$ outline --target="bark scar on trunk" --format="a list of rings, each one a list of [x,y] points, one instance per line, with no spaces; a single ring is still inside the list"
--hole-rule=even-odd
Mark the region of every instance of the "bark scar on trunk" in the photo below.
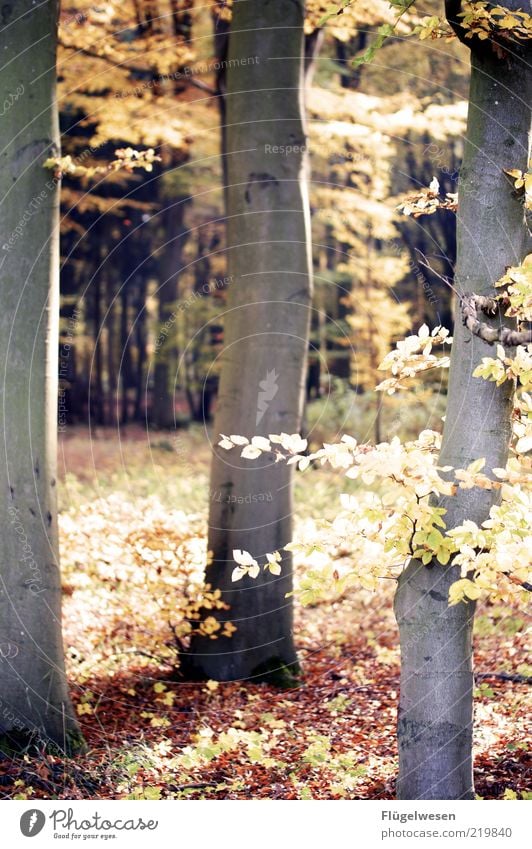
[[[50,138],[40,138],[20,147],[13,159],[13,172],[17,178],[25,171],[27,167],[33,165],[41,156],[54,157],[59,156],[60,151],[58,145]],[[38,163],[42,166],[44,163]]]
[[[429,592],[429,596],[434,599],[438,601],[443,601],[441,602],[447,601],[447,597],[435,590],[430,590]]]
[[[2,19],[1,24],[3,26],[7,25],[11,17],[13,10],[13,6],[7,3],[2,5],[0,12],[1,12]]]
[[[292,301],[297,298],[304,297],[307,302],[307,304],[310,299],[309,293],[307,288],[301,288],[295,292],[290,295],[286,299],[287,302]]]
[[[262,189],[268,188],[271,183],[276,187],[280,184],[276,177],[266,172],[250,172],[245,191],[245,198],[247,203],[250,204],[252,200],[251,190],[254,183],[258,183]]]

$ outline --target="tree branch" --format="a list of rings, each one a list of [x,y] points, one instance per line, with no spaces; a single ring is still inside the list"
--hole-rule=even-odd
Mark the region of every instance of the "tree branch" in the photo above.
[[[120,62],[112,57],[87,48],[66,44],[59,37],[58,44],[65,49],[69,49],[95,59],[99,59],[111,66],[126,71],[131,74],[136,74],[140,78],[145,79],[149,78],[149,83],[163,82],[164,80],[172,77],[172,75],[165,75],[153,74],[147,69],[132,65],[127,64],[128,59]],[[174,79],[185,80],[191,85],[213,96],[217,94],[217,90],[200,80],[199,80],[187,73],[173,77]]]
[[[469,329],[472,334],[477,336],[490,345],[499,343],[505,347],[515,347],[519,345],[532,344],[532,329],[519,331],[506,327],[493,327],[479,319],[479,311],[489,315],[496,315],[500,308],[501,302],[494,298],[472,294],[463,296],[460,302],[463,324]]]
[[[512,581],[512,583],[516,584],[528,592],[532,592],[532,584],[526,581],[521,582],[518,578],[516,578],[507,572],[502,573]]]
[[[188,74],[186,78],[189,84],[213,96],[218,95],[217,90],[202,81],[195,78],[189,75]]]
[[[211,787],[215,787],[218,785],[213,782],[205,782],[201,783],[183,784],[179,785],[171,784],[166,784],[167,788],[173,792],[181,792],[188,789],[201,789]]]
[[[146,75],[146,69],[138,67],[127,65],[125,61],[121,62],[113,58],[112,56],[103,54],[89,48],[66,43],[58,36],[58,45],[65,49],[71,50],[77,53],[80,53],[89,57],[101,60],[115,68],[119,68],[132,73],[136,73],[140,76]]]
[[[532,677],[530,676],[500,672],[501,673],[491,672],[486,672],[484,673],[476,673],[474,677],[476,681],[487,679],[493,679],[493,678],[505,681],[509,681],[515,683],[521,683],[532,684]]]

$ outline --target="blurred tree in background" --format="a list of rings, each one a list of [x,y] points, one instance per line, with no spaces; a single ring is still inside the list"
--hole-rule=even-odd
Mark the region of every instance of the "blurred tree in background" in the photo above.
[[[61,232],[61,353],[69,352],[60,373],[66,421],[103,425],[145,420],[162,428],[210,419],[215,407],[223,329],[221,315],[230,281],[226,265],[223,185],[225,168],[225,93],[231,2],[201,8],[192,1],[109,3],[100,8],[86,1],[62,5],[59,35],[59,101],[64,155],[71,158],[63,176]],[[311,196],[315,290],[307,380],[307,424],[314,419],[313,402],[335,427],[337,400],[351,413],[368,407],[363,393],[374,384],[376,363],[399,336],[427,321],[451,325],[450,291],[439,277],[451,277],[455,253],[455,216],[432,216],[421,223],[400,215],[396,208],[404,194],[428,185],[435,175],[444,191],[455,191],[461,148],[468,72],[465,51],[458,42],[438,42],[438,49],[401,37],[416,18],[412,12],[372,64],[355,67],[347,60],[366,48],[378,25],[394,18],[388,2],[356,3],[325,27],[319,25],[327,3],[309,2],[305,26],[308,81],[314,76],[306,94],[312,167]],[[106,170],[118,150],[132,147],[158,155],[151,171]],[[375,338],[375,311],[385,307],[389,330]],[[380,436],[380,406],[369,413],[369,427]],[[395,426],[384,412],[386,429]]]

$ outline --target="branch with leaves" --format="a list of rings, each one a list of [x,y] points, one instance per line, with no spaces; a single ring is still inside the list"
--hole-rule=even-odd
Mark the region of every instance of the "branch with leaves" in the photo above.
[[[395,348],[385,356],[378,369],[382,371],[390,371],[392,376],[378,384],[376,391],[384,391],[391,395],[400,389],[408,388],[405,381],[434,368],[448,368],[450,364],[449,356],[437,357],[432,353],[432,346],[437,345],[452,344],[452,339],[448,330],[439,326],[430,331],[427,325],[423,325],[417,334],[413,334],[398,342]]]
[[[494,468],[489,475],[484,472],[485,460],[480,457],[464,469],[438,466],[438,458],[441,436],[433,431],[423,431],[415,441],[402,444],[397,438],[377,445],[359,444],[352,436],[344,435],[340,443],[325,445],[312,454],[302,455],[307,443],[297,434],[282,434],[265,437],[222,436],[219,446],[226,449],[240,449],[241,456],[252,458],[264,453],[277,462],[284,461],[305,471],[311,463],[329,464],[352,480],[359,480],[373,491],[341,494],[341,509],[332,522],[322,522],[315,538],[306,533],[304,539],[289,543],[284,549],[300,554],[308,565],[298,591],[303,603],[315,604],[325,594],[340,594],[356,582],[368,589],[376,589],[382,577],[396,578],[412,557],[426,565],[451,563],[460,567],[461,576],[450,587],[449,604],[486,595],[503,598],[528,589],[532,559],[529,546],[530,476],[530,459],[517,453],[505,469]],[[469,520],[454,528],[445,528],[445,508],[433,506],[431,494],[453,496],[458,490],[475,488],[501,491],[501,502],[491,508],[489,518],[480,526]],[[234,561],[233,581],[257,578],[262,568],[249,551],[233,550]],[[264,554],[264,568],[276,577],[281,571],[281,554]],[[344,556],[349,551],[349,562],[345,569],[330,562]],[[519,438],[516,449],[528,450],[529,436]],[[317,556],[321,564],[316,568],[308,568]]]
[[[520,265],[508,268],[505,274],[495,283],[495,287],[505,287],[503,294],[495,297],[482,296],[474,294],[461,296],[461,310],[464,325],[474,334],[489,344],[499,343],[503,346],[515,348],[532,343],[532,328],[515,329],[504,326],[494,327],[481,319],[479,314],[495,317],[504,309],[507,317],[516,319],[520,322],[532,323],[532,254],[526,257]]]
[[[466,2],[462,0],[445,0],[445,20],[437,16],[425,16],[406,34],[418,36],[420,40],[444,38],[450,40],[455,36],[474,51],[485,50],[492,51],[501,58],[506,58],[509,50],[530,41],[532,34],[532,16],[522,10],[514,11],[502,5],[493,5],[486,2]],[[360,57],[353,59],[353,66],[371,62],[388,39],[397,34],[397,27],[407,12],[413,8],[416,0],[390,0],[390,5],[396,14],[395,22],[383,24],[378,28],[376,38]],[[353,4],[353,0],[342,0],[324,14],[319,22],[319,27],[342,14]]]
[[[504,6],[491,4],[487,2],[461,2],[461,0],[446,0],[446,12],[449,23],[460,40],[474,49],[473,45],[477,46],[483,42],[488,42],[490,50],[494,51],[500,58],[504,58],[510,48],[514,48],[520,42],[524,43],[532,39],[532,17],[526,12],[519,10],[511,10]]]
[[[429,186],[416,193],[408,195],[396,208],[406,216],[411,216],[417,218],[423,215],[431,215],[440,209],[457,212],[457,193],[447,193],[444,195],[440,195],[440,185],[437,178],[434,176]]]
[[[479,313],[494,316],[499,312],[501,302],[493,298],[473,294],[462,297],[460,304],[463,322],[473,335],[477,336],[490,345],[497,343],[507,347],[515,347],[532,343],[532,329],[516,330],[505,326],[499,327],[494,327],[479,319]]]
[[[88,166],[77,164],[71,156],[53,157],[49,158],[43,163],[43,167],[52,170],[55,178],[59,179],[66,175],[89,178],[97,175],[106,174],[121,170],[131,173],[136,169],[142,169],[148,172],[153,171],[153,163],[161,161],[161,157],[155,154],[153,148],[141,151],[129,147],[115,150],[115,159],[103,166]]]

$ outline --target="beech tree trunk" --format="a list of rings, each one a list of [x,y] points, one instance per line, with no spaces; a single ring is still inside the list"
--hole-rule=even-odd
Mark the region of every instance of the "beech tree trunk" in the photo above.
[[[61,592],[58,558],[56,496],[56,445],[58,390],[59,249],[58,192],[51,172],[42,167],[47,157],[59,154],[58,128],[55,95],[55,66],[57,3],[53,0],[36,4],[30,0],[22,0],[2,7],[0,97],[2,108],[2,149],[0,153],[0,258],[2,279],[0,289],[0,423],[2,438],[0,520],[2,543],[0,550],[0,747],[17,750],[34,743],[40,746],[53,744],[70,753],[81,746],[82,741],[69,698],[64,672],[60,606]]]
[[[473,700],[472,635],[474,603],[447,606],[449,585],[460,577],[458,568],[433,564],[428,568],[413,561],[400,578],[394,607],[400,630],[402,660],[400,705],[398,723],[399,756],[398,799],[474,799],[472,758]],[[507,266],[519,264],[532,247],[525,223],[522,199],[517,198],[503,169],[513,167],[526,169],[528,163],[532,93],[530,54],[518,51],[500,60],[485,41],[481,46],[472,44],[472,67],[466,144],[459,186],[456,285],[460,292],[494,295],[493,283],[503,275]],[[463,468],[477,458],[486,457],[485,473],[506,464],[510,437],[513,387],[509,381],[500,386],[471,375],[483,356],[494,356],[493,349],[463,327],[458,305],[452,351],[448,402],[440,464]],[[493,492],[477,489],[459,490],[457,495],[443,500],[447,528],[453,528],[468,519],[480,524],[487,518],[494,499]],[[516,10],[522,4],[508,0],[507,5]]]
[[[304,39],[303,34],[304,4],[238,0],[234,5],[227,79],[227,225],[229,293],[224,319],[224,350],[214,429],[214,442],[220,433],[238,433],[247,436],[300,432],[304,396],[311,296],[311,266],[306,143],[303,110]],[[261,577],[232,583],[233,549],[246,549],[263,564],[266,553],[281,549],[291,538],[292,470],[283,463],[274,464],[273,455],[250,461],[215,447],[211,475],[209,540],[213,563],[207,568],[207,582],[219,590],[231,609],[219,617],[233,622],[237,630],[231,638],[194,638],[189,655],[184,658],[184,670],[191,676],[222,680],[265,679],[287,684],[298,667],[292,631],[292,601],[285,596],[292,589],[292,558],[284,551],[281,577],[274,577],[261,569]]]

